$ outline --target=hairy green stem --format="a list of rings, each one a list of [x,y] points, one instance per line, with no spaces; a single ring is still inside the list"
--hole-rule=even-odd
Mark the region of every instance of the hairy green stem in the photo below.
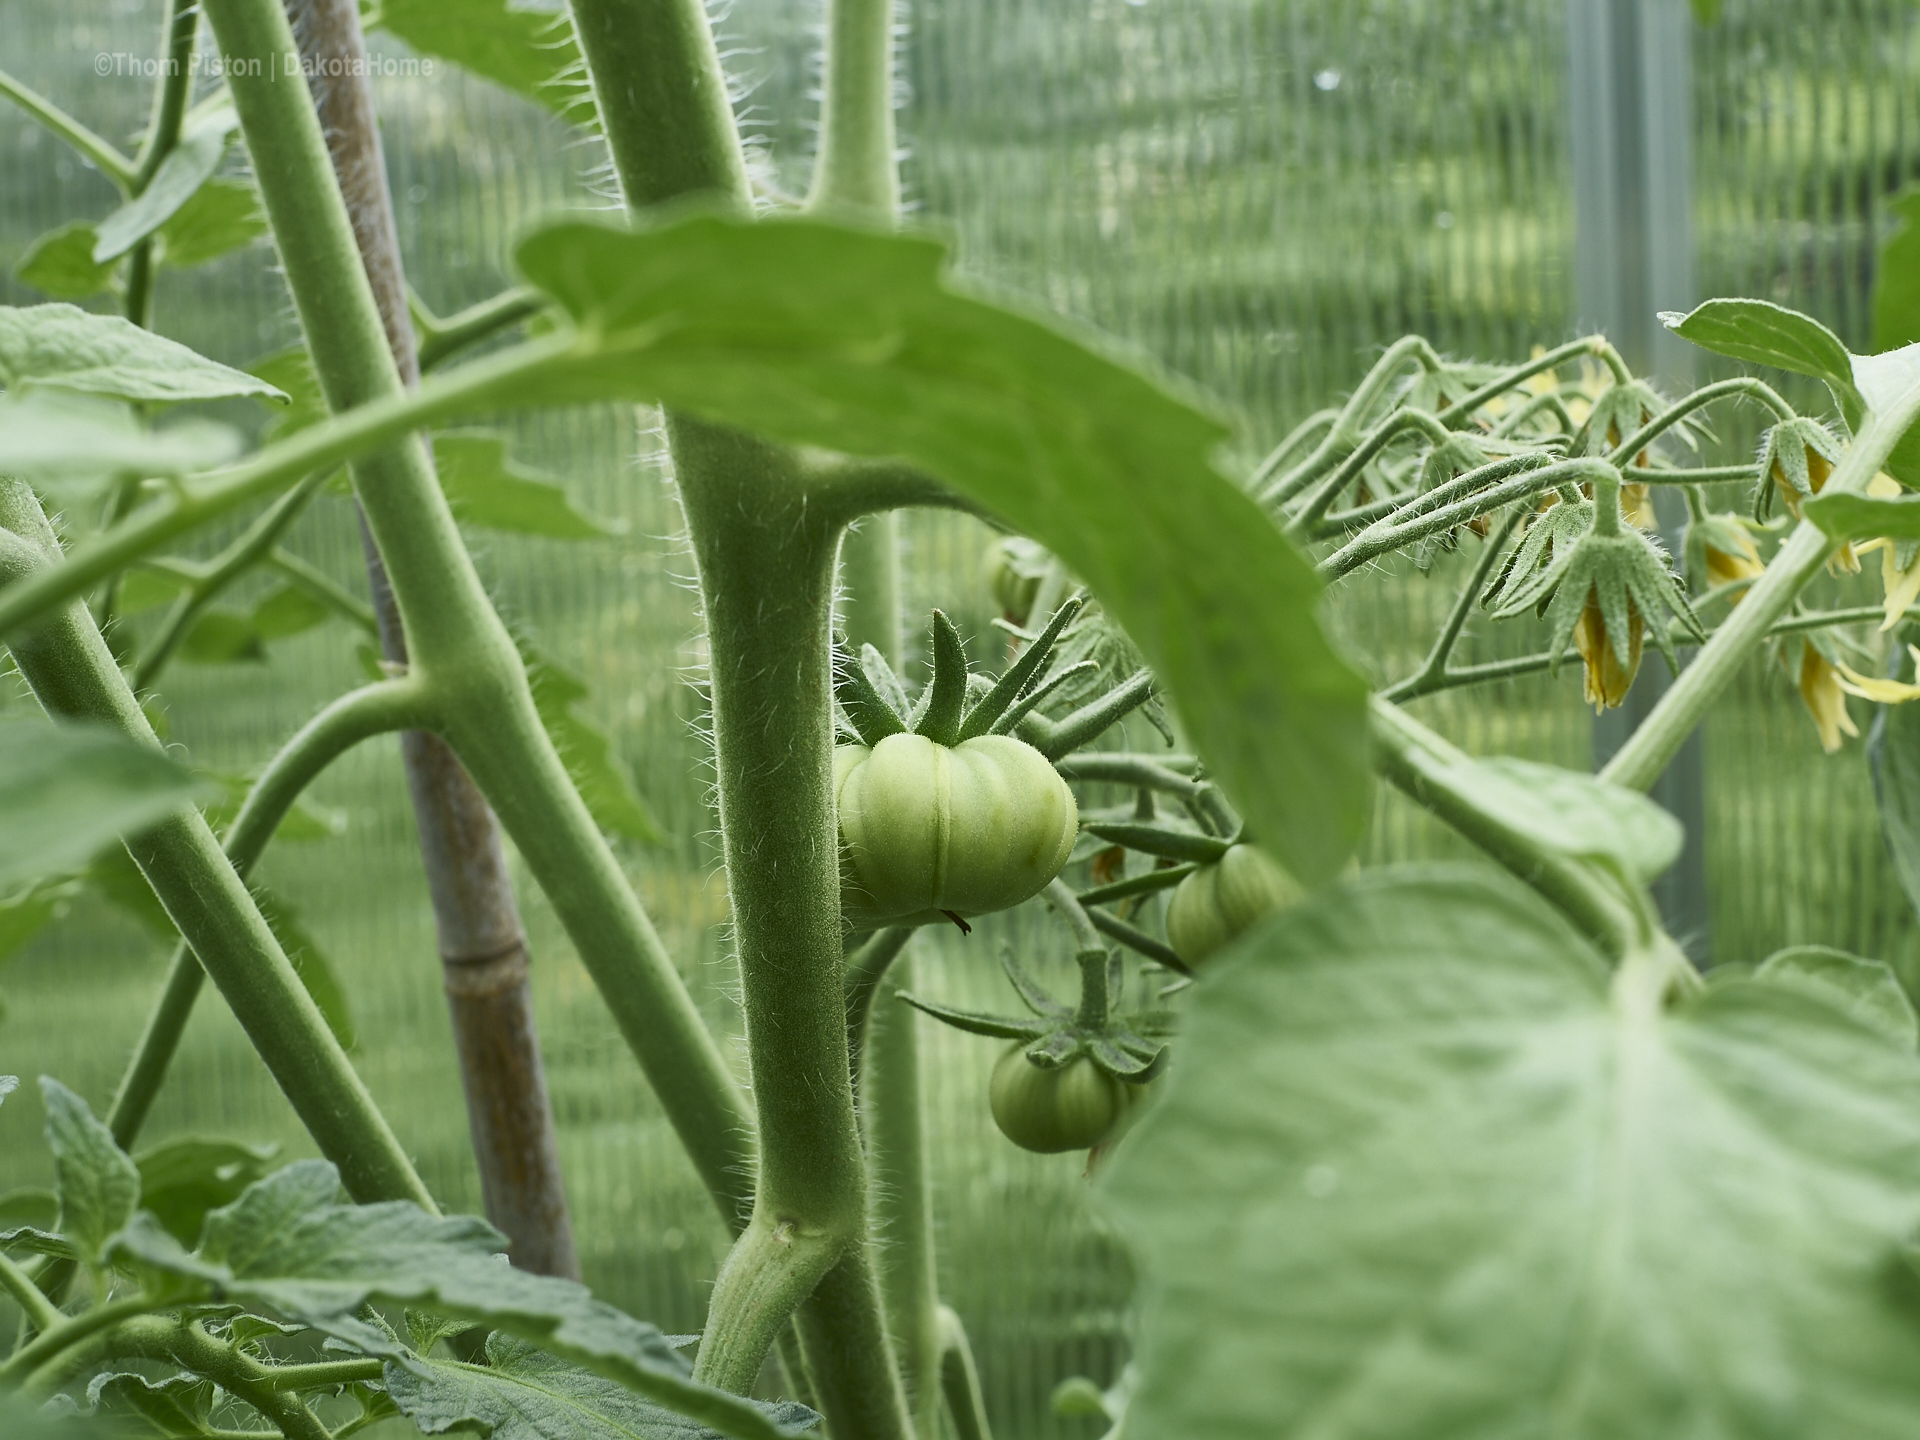
[[[856,1076],[861,1070],[861,1054],[869,1021],[881,983],[912,937],[914,927],[900,926],[876,930],[846,958],[844,985],[850,1064]]]
[[[1258,496],[1275,473],[1316,437],[1322,434],[1337,421],[1340,412],[1336,409],[1328,408],[1313,413],[1293,429],[1258,464],[1247,483],[1248,492]]]
[[[1452,433],[1426,412],[1405,408],[1393,412],[1370,431],[1365,440],[1340,462],[1298,510],[1287,520],[1286,533],[1296,540],[1303,538],[1337,498],[1391,442],[1408,430],[1418,430],[1431,444],[1443,443]]]
[[[198,0],[172,0],[167,26],[167,42],[162,57],[149,126],[129,189],[135,197],[145,192],[165,159],[176,148],[192,87],[192,66],[199,13]],[[144,328],[151,325],[156,254],[154,236],[148,235],[135,244],[128,258],[123,306],[127,319]]]
[[[157,637],[141,656],[132,682],[137,693],[152,686],[207,605],[245,574],[276,544],[326,478],[325,472],[316,472],[277,501],[212,561],[192,567],[196,576],[176,602]]]
[[[940,1338],[938,1288],[925,1106],[922,1093],[918,1036],[919,1013],[896,998],[914,986],[914,958],[908,953],[897,960],[878,985],[861,1052],[860,1096],[870,1158],[874,1245],[887,1321],[918,1440],[938,1440]]]
[[[1607,457],[1615,466],[1623,466],[1663,433],[1681,423],[1689,415],[1720,399],[1737,396],[1755,399],[1771,411],[1777,420],[1793,419],[1795,412],[1776,392],[1759,380],[1749,377],[1736,377],[1701,387],[1674,404],[1619,443]]]
[[[991,1432],[986,1416],[984,1395],[966,1333],[956,1313],[943,1305],[940,1310],[942,1350],[941,1383],[948,1416],[958,1440],[991,1440]]]
[[[102,1331],[153,1308],[158,1299],[143,1293],[97,1304],[75,1316],[61,1318],[59,1323],[47,1326],[31,1341],[19,1349],[0,1366],[0,1391],[16,1386],[54,1358]]]
[[[528,287],[515,287],[448,317],[424,317],[416,310],[416,319],[425,319],[418,347],[418,366],[423,373],[436,369],[457,354],[537,315],[550,303],[544,295]]]
[[[1760,645],[1840,545],[1810,522],[1802,522],[1781,547],[1762,575],[1603,770],[1600,778],[1641,791],[1650,788],[1751,654]],[[1823,487],[1822,494],[1859,493],[1879,470],[1898,441],[1920,415],[1920,383],[1916,383],[1880,411],[1871,413]]]
[[[0,70],[0,96],[12,101],[48,131],[64,141],[93,164],[124,193],[131,193],[137,166],[115,147],[49,100]]]
[[[55,1304],[43,1293],[30,1276],[3,1253],[0,1253],[0,1284],[21,1308],[27,1322],[36,1329],[44,1333],[62,1324],[66,1318]]]
[[[1573,361],[1589,357],[1599,358],[1608,369],[1615,383],[1624,383],[1632,377],[1619,353],[1604,337],[1595,335],[1584,337],[1534,357],[1506,371],[1440,412],[1437,418],[1450,427],[1493,399],[1512,390],[1534,376],[1547,373]]]
[[[311,781],[344,752],[369,737],[424,724],[428,714],[425,695],[416,681],[406,678],[382,681],[344,695],[327,705],[279,750],[250,789],[222,844],[237,874],[246,878],[285,816]],[[110,1106],[106,1122],[121,1148],[130,1148],[147,1116],[191,1014],[206,972],[185,943],[175,949],[164,986]]]
[[[1436,681],[1445,676],[1449,659],[1488,578],[1504,553],[1507,543],[1523,517],[1517,512],[1508,516],[1494,535],[1488,538],[1467,582],[1449,613],[1422,668],[1410,683],[1415,685]]]
[[[753,1222],[718,1279],[695,1373],[744,1390],[787,1314],[804,1298],[798,1321],[811,1379],[834,1440],[907,1440],[909,1424],[868,1251],[864,1159],[852,1097],[841,968],[838,851],[832,799],[831,626],[836,553],[846,516],[810,506],[802,459],[790,451],[670,414],[666,425],[706,603],[721,822],[761,1140]],[[701,195],[746,211],[753,201],[706,11],[699,0],[572,0],[574,20],[612,159],[630,210]],[[801,1286],[814,1265],[788,1262],[767,1243],[782,1233],[801,1236],[827,1263],[810,1298]]]
[[[1598,481],[1611,476],[1617,485],[1618,472],[1604,461],[1583,459],[1560,462],[1522,475],[1487,490],[1398,523],[1374,525],[1320,563],[1320,574],[1332,578],[1341,577],[1378,557],[1427,536],[1439,533],[1552,488],[1582,480]]]
[[[431,1210],[434,1202],[300,981],[251,895],[197,810],[186,808],[124,843],[183,937],[191,945],[323,1153],[339,1166],[348,1191],[360,1200],[409,1199]],[[108,723],[139,743],[158,748],[159,742],[84,604],[76,601],[33,633],[10,640],[14,661],[49,714]],[[51,563],[59,544],[30,490],[16,481],[0,481],[0,523]],[[0,579],[19,557],[11,546],[0,565]]]
[[[378,618],[372,606],[300,556],[280,548],[274,548],[267,557],[267,564],[285,578],[291,586],[326,606],[370,636],[378,635]]]
[[[1357,387],[1319,444],[1304,460],[1259,492],[1257,497],[1264,505],[1279,506],[1293,499],[1354,450],[1362,441],[1371,415],[1402,368],[1411,360],[1428,370],[1437,369],[1442,361],[1423,337],[1410,335],[1391,344]]]
[[[299,1397],[273,1386],[270,1368],[259,1365],[230,1344],[215,1339],[196,1321],[182,1320],[169,1346],[179,1363],[250,1404],[275,1425],[288,1440],[332,1440],[330,1433]]]
[[[823,71],[823,103],[819,144],[808,209],[866,218],[891,227],[899,206],[894,127],[892,0],[829,0]]]
[[[258,1366],[260,1381],[272,1389],[280,1391],[326,1388],[357,1382],[374,1381],[382,1378],[386,1362],[378,1357],[313,1363],[267,1366]]]
[[[355,464],[355,489],[389,575],[414,667],[433,690],[444,736],[485,795],[546,893],[711,1193],[725,1214],[737,1217],[743,1205],[752,1134],[737,1087],[664,947],[570,779],[540,720],[514,642],[490,603],[417,436]],[[499,380],[550,348],[538,341],[463,369],[458,380],[404,394],[322,133],[303,86],[277,83],[271,62],[295,48],[286,17],[276,0],[204,0],[225,56],[258,58],[263,74],[231,75],[232,90],[286,273],[330,409],[366,409],[370,428],[432,419],[440,396],[474,394],[473,372]]]

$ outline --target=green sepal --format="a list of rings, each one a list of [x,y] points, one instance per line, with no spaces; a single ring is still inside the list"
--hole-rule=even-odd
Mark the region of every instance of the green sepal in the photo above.
[[[1022,1000],[1036,1015],[1056,1019],[1068,1017],[1073,1012],[1057,1001],[1029,975],[1010,946],[1003,945],[1001,953],[1002,966],[1009,980]]]
[[[1055,672],[1012,705],[989,727],[987,734],[1012,734],[1036,708],[1061,690],[1097,671],[1097,663],[1090,660],[1083,660]],[[963,733],[963,739],[971,737]]]
[[[1034,1019],[1004,1017],[953,1008],[926,1000],[907,992],[899,992],[897,999],[947,1025],[966,1032],[991,1038],[1033,1040],[1052,1032],[1055,1028],[1052,1022]]]
[[[1053,722],[1031,713],[1018,727],[1018,735],[1051,760],[1057,760],[1091,742],[1134,710],[1146,704],[1154,696],[1154,680],[1150,672],[1142,670],[1103,696]]]
[[[933,611],[933,674],[913,723],[914,731],[938,744],[951,747],[959,742],[961,723],[967,695],[969,668],[963,640],[950,619],[941,610]]]
[[[838,650],[835,657],[834,676],[835,695],[847,720],[862,743],[870,747],[893,735],[905,733],[907,727],[901,716],[875,686],[865,666],[856,662],[843,650]],[[863,646],[863,653],[874,648]]]
[[[1756,521],[1764,522],[1771,514],[1776,487],[1775,469],[1797,495],[1810,498],[1818,493],[1810,471],[1809,456],[1817,455],[1827,466],[1829,473],[1840,464],[1841,446],[1836,436],[1818,420],[1806,417],[1795,417],[1773,426],[1763,438],[1753,510]]]
[[[1082,906],[1107,904],[1177,886],[1184,878],[1198,868],[1197,862],[1188,862],[1093,888],[1075,896]]]
[[[1128,848],[1174,860],[1208,863],[1220,860],[1231,847],[1228,841],[1216,837],[1158,826],[1131,822],[1121,823],[1096,822],[1083,826],[1084,831]]]
[[[1483,597],[1482,604],[1493,608],[1494,619],[1509,618],[1530,609],[1539,609],[1552,594],[1559,577],[1557,562],[1564,561],[1577,541],[1591,529],[1594,510],[1590,501],[1555,504],[1532,519],[1521,541],[1505,562],[1499,575]]]
[[[898,716],[906,716],[912,707],[904,684],[881,651],[869,643],[862,643],[859,659],[861,668],[880,695]]]
[[[1130,1083],[1147,1083],[1164,1065],[1165,1045],[1152,1046],[1150,1058],[1142,1058],[1107,1036],[1089,1037],[1085,1042],[1086,1053],[1104,1071]]]
[[[1085,1050],[1085,1041],[1070,1028],[1059,1028],[1051,1031],[1028,1046],[1025,1055],[1028,1061],[1043,1070],[1056,1069],[1064,1066]]]
[[[1005,733],[1005,728],[999,724],[1040,675],[1062,630],[1083,606],[1084,601],[1075,595],[1056,610],[1039,636],[1026,646],[1019,657],[977,702],[967,710],[960,724],[958,737],[961,741],[990,733]],[[1061,677],[1055,676],[1052,681],[1057,685]]]

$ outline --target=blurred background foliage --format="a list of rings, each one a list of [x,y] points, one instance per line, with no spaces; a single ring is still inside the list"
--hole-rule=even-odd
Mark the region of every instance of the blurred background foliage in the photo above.
[[[922,0],[906,13],[902,127],[907,191],[918,222],[949,233],[975,282],[1099,325],[1217,398],[1239,423],[1243,463],[1356,380],[1380,345],[1411,329],[1464,356],[1511,358],[1577,333],[1563,0]],[[718,1033],[737,1036],[702,739],[698,616],[656,439],[628,415],[599,407],[511,421],[515,457],[563,479],[574,504],[617,530],[612,538],[568,542],[471,532],[501,608],[590,688],[585,703],[671,840],[624,850],[630,871]],[[1693,42],[1699,294],[1756,294],[1810,311],[1864,350],[1875,241],[1889,226],[1886,198],[1920,175],[1920,10],[1897,0],[1730,0]],[[971,1327],[995,1423],[1007,1437],[1095,1434],[1093,1421],[1052,1417],[1045,1399],[1064,1375],[1110,1379],[1124,1355],[1129,1276],[1123,1254],[1088,1206],[1076,1161],[1019,1153],[993,1132],[983,1099],[993,1046],[925,1026],[945,1293]],[[1777,665],[1757,663],[1708,726],[1708,839],[1715,958],[1754,959],[1788,942],[1836,943],[1920,974],[1915,922],[1883,855],[1861,746],[1827,758]],[[260,869],[350,986],[361,1069],[437,1193],[456,1209],[480,1204],[396,744],[367,745],[324,777],[313,798],[337,834],[278,846]],[[521,875],[540,1022],[583,1267],[597,1291],[672,1331],[696,1329],[725,1237],[551,913]],[[434,75],[376,81],[409,278],[444,315],[507,285],[511,241],[535,216],[611,204],[598,141],[541,109],[442,65]],[[104,1105],[160,979],[166,946],[123,913],[83,898],[1,971],[0,1072],[52,1074]],[[261,661],[177,666],[163,687],[169,734],[206,767],[253,768],[321,702],[359,679],[355,632],[335,623],[274,643]],[[105,55],[149,56],[161,21],[156,0],[15,0],[0,15],[5,65],[116,141],[143,125],[151,86]],[[717,19],[747,125],[771,179],[804,190],[819,7],[808,0],[741,0]],[[311,1150],[237,1028],[211,995],[201,1006],[145,1139],[199,1131]],[[210,265],[160,277],[157,326],[211,356],[244,366],[297,338],[289,306],[264,243]],[[0,301],[39,302],[10,269],[43,231],[113,209],[111,186],[12,109],[0,113]],[[1589,723],[1571,673],[1421,701],[1422,714],[1471,748],[1586,765]],[[1328,600],[1328,620],[1377,677],[1394,678],[1416,662],[1451,597],[1452,561],[1349,584]],[[923,988],[956,1005],[999,1003],[998,942],[1067,973],[1062,938],[1026,911],[919,940]],[[996,642],[978,564],[988,532],[964,517],[912,517],[909,614],[940,604],[963,623],[983,660]],[[365,584],[349,506],[326,496],[295,527],[290,548],[358,592]],[[0,1111],[0,1190],[46,1179],[30,1086]],[[1383,796],[1368,852],[1374,861],[1447,853],[1451,844],[1403,801]],[[1536,637],[1475,624],[1468,660],[1535,649]],[[1709,462],[1748,454],[1755,437],[1738,416],[1721,422]]]

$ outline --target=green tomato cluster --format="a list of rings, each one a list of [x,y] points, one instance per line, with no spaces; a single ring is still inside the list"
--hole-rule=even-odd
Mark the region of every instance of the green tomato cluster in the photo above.
[[[1199,964],[1268,914],[1297,902],[1304,893],[1292,877],[1263,851],[1250,844],[1234,844],[1219,861],[1203,865],[1180,882],[1167,908],[1166,925],[1168,940],[1177,955],[1190,966]]]
[[[948,747],[917,733],[899,733],[870,746],[844,743],[835,750],[835,787],[843,854],[842,910],[858,926],[931,923],[952,915],[968,917],[1010,908],[1039,893],[1064,867],[1078,834],[1078,812],[1072,792],[1043,755],[1013,736],[985,734]]]

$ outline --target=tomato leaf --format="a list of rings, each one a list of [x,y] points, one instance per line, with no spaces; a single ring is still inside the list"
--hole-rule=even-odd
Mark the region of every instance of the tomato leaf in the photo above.
[[[1853,539],[1884,536],[1896,540],[1920,539],[1920,497],[1883,498],[1854,494],[1815,495],[1802,502],[1802,513],[1833,539]]]
[[[210,1433],[209,1419],[216,1392],[212,1382],[191,1374],[175,1374],[156,1381],[131,1372],[114,1372],[95,1375],[87,1386],[87,1396],[95,1414],[133,1419],[144,1423],[139,1433],[170,1437],[203,1437]]]
[[[202,795],[203,784],[164,754],[139,745],[103,725],[53,724],[21,718],[0,720],[0,816],[0,887],[80,869],[92,854],[122,834],[138,832]]]
[[[1258,505],[1210,464],[1227,431],[1217,420],[1061,327],[961,295],[944,280],[944,248],[928,238],[861,232],[810,220],[741,221],[707,215],[637,232],[572,221],[535,233],[517,251],[521,270],[569,311],[582,333],[573,359],[514,389],[518,403],[574,403],[593,396],[656,401],[784,441],[863,455],[898,457],[954,486],[1057,554],[1108,606],[1174,694],[1188,729],[1262,841],[1303,880],[1327,879],[1357,843],[1369,790],[1363,682],[1332,650],[1314,618],[1320,583]]]
[[[423,1433],[435,1435],[458,1429],[479,1429],[493,1440],[546,1440],[563,1435],[569,1440],[703,1440],[714,1433],[607,1379],[497,1331],[487,1337],[485,1366],[419,1356],[407,1364],[388,1362],[385,1375],[388,1394]],[[817,1417],[805,1407],[790,1402],[766,1406],[772,1421],[799,1432],[811,1426]]]
[[[267,233],[268,223],[260,207],[258,195],[252,185],[244,180],[216,177],[205,182],[158,231],[164,242],[162,262],[170,268],[185,269],[208,263],[246,245]]]
[[[99,1263],[106,1241],[132,1218],[141,1195],[138,1169],[80,1097],[51,1078],[42,1076],[40,1083],[46,1110],[46,1137],[54,1158],[55,1188],[59,1206],[59,1232],[89,1264]]]
[[[0,1393],[0,1432],[10,1440],[116,1440],[124,1434],[121,1429],[78,1413],[69,1397],[58,1395],[44,1404],[37,1404],[14,1393]]]
[[[1645,795],[1564,768],[1500,755],[1473,761],[1476,792],[1542,846],[1571,858],[1606,860],[1639,883],[1651,883],[1678,858],[1685,838],[1681,823]]]
[[[265,355],[250,366],[251,375],[282,393],[287,402],[285,407],[271,416],[264,431],[265,439],[279,440],[328,418],[330,414],[309,355],[303,346],[295,346]]]
[[[22,398],[0,397],[0,455],[5,455],[8,473],[47,489],[84,492],[102,486],[115,476],[179,476],[218,466],[236,457],[241,447],[239,434],[227,426],[193,417],[154,431],[146,430],[121,403],[59,393],[30,392]]]
[[[572,506],[562,485],[516,465],[507,455],[505,441],[497,435],[475,432],[450,432],[433,437],[433,457],[441,485],[457,519],[466,524],[503,531],[560,539],[602,538],[610,531]]]
[[[281,639],[313,629],[331,619],[336,612],[330,607],[297,586],[283,585],[271,591],[258,602],[248,618],[248,624],[259,637],[265,640]]]
[[[1705,302],[1687,314],[1664,312],[1659,318],[1678,336],[1715,353],[1816,378],[1826,383],[1850,426],[1857,426],[1863,406],[1854,382],[1852,356],[1837,336],[1814,318],[1767,301],[1754,299],[1713,299]]]
[[[214,174],[225,154],[228,138],[239,122],[232,108],[221,106],[198,123],[163,160],[144,191],[100,222],[92,257],[96,263],[107,263],[127,253],[176,215]]]
[[[1141,1248],[1151,1289],[1129,1433],[1229,1440],[1322,1437],[1715,1435],[1726,1440],[1862,1440],[1899,1432],[1920,1402],[1920,1306],[1894,1268],[1920,1214],[1920,1062],[1877,1030],[1785,984],[1734,979],[1656,1014],[1613,1002],[1601,957],[1542,901],[1506,876],[1453,867],[1369,874],[1271,922],[1198,986],[1168,1095],[1116,1152],[1108,1199]]]
[[[574,709],[590,692],[580,677],[524,642],[520,647],[537,712],[595,822],[604,830],[649,844],[661,844],[665,838],[634,788],[624,768],[614,758],[611,740],[595,723]]]
[[[788,1433],[765,1408],[695,1382],[661,1332],[596,1299],[579,1284],[513,1269],[504,1261],[505,1237],[475,1216],[432,1216],[407,1201],[359,1206],[339,1203],[338,1171],[323,1161],[292,1164],[246,1190],[236,1202],[207,1215],[199,1250],[190,1254],[149,1216],[136,1216],[114,1240],[115,1258],[173,1277],[187,1293],[258,1305],[346,1341],[369,1354],[410,1358],[390,1332],[359,1317],[369,1300],[414,1306],[479,1322],[548,1350],[674,1410],[744,1440],[777,1440]]]
[[[582,59],[566,12],[518,8],[502,0],[382,0],[377,12],[380,27],[406,41],[415,51],[450,61],[564,116],[583,100],[583,85],[570,77],[578,75]]]
[[[113,283],[114,263],[96,263],[91,257],[97,234],[92,223],[76,220],[38,237],[29,247],[14,270],[18,279],[60,300],[81,300],[109,289]]]
[[[257,663],[267,659],[263,638],[244,615],[221,608],[211,608],[198,615],[180,645],[179,655],[184,662],[196,664]]]
[[[164,403],[253,395],[284,402],[288,397],[272,384],[213,361],[117,316],[92,315],[71,305],[56,303],[24,308],[0,307],[0,379],[11,392],[33,385],[129,401]]]
[[[188,1246],[197,1242],[206,1213],[233,1202],[249,1186],[264,1177],[277,1146],[257,1146],[229,1140],[187,1136],[164,1141],[134,1157],[141,1184],[139,1207],[153,1214],[167,1232]]]
[[[1911,1052],[1920,1048],[1920,1021],[1892,969],[1883,962],[1859,957],[1830,947],[1811,945],[1786,948],[1769,957],[1753,974],[1756,981],[1784,985],[1842,1010],[1860,1023],[1883,1033],[1890,1040]]]
[[[1887,210],[1900,222],[1878,250],[1872,298],[1872,345],[1875,352],[1894,350],[1920,340],[1920,188],[1911,188],[1887,200]]]

